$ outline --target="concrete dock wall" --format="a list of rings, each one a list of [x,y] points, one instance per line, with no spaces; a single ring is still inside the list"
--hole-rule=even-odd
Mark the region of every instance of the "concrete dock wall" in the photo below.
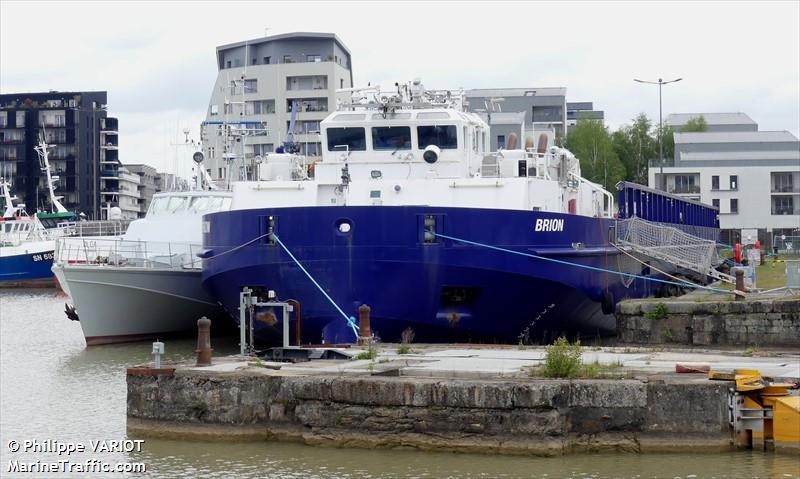
[[[616,313],[618,338],[625,343],[643,344],[670,343],[697,345],[719,345],[800,346],[800,299],[781,299],[757,301],[694,301],[674,300],[629,300],[618,304]]]
[[[281,438],[309,443],[371,447],[409,447],[463,451],[553,455],[574,451],[618,450],[622,451],[728,449],[730,440],[726,404],[727,383],[685,380],[674,384],[633,380],[464,380],[394,377],[345,377],[284,375],[251,369],[229,373],[214,373],[195,370],[180,370],[171,375],[154,376],[128,371],[128,426],[130,434],[226,438]]]

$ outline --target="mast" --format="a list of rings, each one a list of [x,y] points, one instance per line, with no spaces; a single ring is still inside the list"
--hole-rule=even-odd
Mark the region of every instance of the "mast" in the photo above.
[[[49,196],[52,208],[51,213],[66,213],[67,211],[65,207],[58,201],[64,197],[62,196],[55,196],[55,182],[59,180],[59,176],[53,176],[52,173],[48,158],[49,150],[52,146],[48,145],[45,140],[45,130],[43,129],[39,136],[39,141],[38,146],[34,147],[39,156],[41,168],[46,174]]]

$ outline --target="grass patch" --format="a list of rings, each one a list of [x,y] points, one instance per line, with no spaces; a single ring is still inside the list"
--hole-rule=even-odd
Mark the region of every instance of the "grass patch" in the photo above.
[[[756,287],[759,289],[772,289],[786,286],[785,262],[777,262],[767,259],[765,263],[756,267]],[[727,283],[723,283],[719,286],[723,289],[733,290],[735,286]]]
[[[368,350],[360,352],[353,357],[354,360],[374,360],[377,356],[377,352],[378,351],[371,347]]]
[[[580,369],[579,378],[592,379],[624,379],[632,377],[631,373],[623,370],[623,366],[621,362],[617,361],[610,364],[602,364],[597,361],[590,363],[582,364]]]
[[[754,355],[755,354],[757,350],[755,346],[749,346],[743,351],[742,356],[750,357]]]
[[[410,354],[413,352],[410,346],[410,345],[405,344],[401,344],[398,348],[396,353],[402,355],[406,354]]]
[[[656,321],[663,319],[667,317],[668,311],[666,305],[663,303],[659,303],[655,305],[653,310],[645,314],[645,318]]]
[[[573,378],[577,376],[580,370],[582,353],[579,340],[572,344],[564,337],[559,337],[553,344],[546,347],[545,361],[541,372],[545,377],[556,378]]]

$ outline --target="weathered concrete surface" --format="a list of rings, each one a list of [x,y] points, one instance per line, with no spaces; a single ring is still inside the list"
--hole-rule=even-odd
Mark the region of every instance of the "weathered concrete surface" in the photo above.
[[[549,455],[577,451],[619,450],[623,451],[723,449],[730,447],[726,403],[727,383],[688,379],[674,382],[629,380],[469,380],[397,377],[301,376],[257,368],[222,373],[178,369],[173,376],[128,375],[128,425],[130,434],[203,438],[262,439],[274,438],[320,444],[367,447],[410,447],[459,451]]]
[[[800,346],[800,298],[745,301],[638,300],[631,300],[618,303],[616,316],[618,337],[622,342],[636,344],[672,343],[698,345],[721,345]],[[664,313],[659,315],[660,307]]]

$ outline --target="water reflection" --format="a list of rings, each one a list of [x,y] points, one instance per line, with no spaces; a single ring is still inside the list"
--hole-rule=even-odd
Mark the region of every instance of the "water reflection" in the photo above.
[[[147,439],[142,452],[120,453],[79,454],[72,457],[76,461],[99,459],[111,462],[144,462],[148,472],[132,477],[171,478],[408,478],[651,478],[745,478],[800,478],[800,466],[796,457],[744,452],[718,455],[585,455],[549,458],[470,455],[399,450],[366,450],[311,447],[298,444],[265,442],[250,443],[185,442]],[[9,461],[57,460],[64,458],[53,454],[9,453],[7,446],[9,440],[46,439],[87,443],[91,440],[125,439],[125,367],[150,361],[150,343],[142,343],[85,348],[79,324],[66,319],[63,313],[64,299],[50,290],[0,291],[0,468],[0,476],[7,477],[6,468]],[[194,355],[195,341],[187,339],[166,341],[166,361],[186,359]],[[222,354],[236,352],[236,341],[215,339],[215,352]],[[20,474],[15,477],[37,477],[29,474]]]

